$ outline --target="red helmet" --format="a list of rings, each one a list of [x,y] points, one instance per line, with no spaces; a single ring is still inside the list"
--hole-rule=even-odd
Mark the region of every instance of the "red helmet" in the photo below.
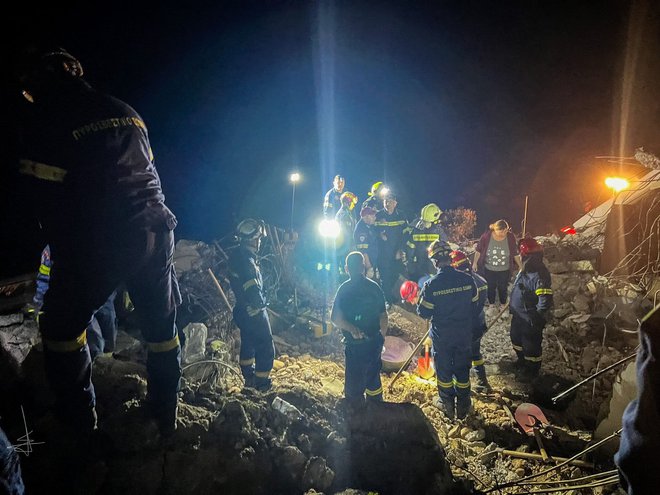
[[[470,267],[469,259],[466,253],[460,250],[455,250],[450,253],[451,262],[451,266],[455,268],[462,268],[465,266]]]
[[[520,240],[519,245],[519,249],[521,257],[529,256],[534,253],[543,253],[543,248],[535,239],[530,237],[531,238],[524,238]]]
[[[418,295],[419,287],[414,281],[407,280],[400,286],[400,294],[402,299],[410,303],[412,303],[417,296]]]

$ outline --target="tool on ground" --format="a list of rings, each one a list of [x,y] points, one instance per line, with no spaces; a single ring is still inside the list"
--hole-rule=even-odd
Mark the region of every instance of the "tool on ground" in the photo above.
[[[614,368],[631,360],[636,357],[637,353],[635,353],[622,359],[603,369],[595,373],[574,385],[551,399],[554,404],[560,399],[581,386],[593,380],[602,374]]]
[[[488,331],[499,319],[502,315],[508,308],[509,307],[509,303],[507,302],[496,316],[488,325],[484,333]]]
[[[433,376],[434,372],[430,365],[430,352],[429,345],[425,343],[424,348],[424,356],[418,357],[417,373],[421,378],[428,379]]]
[[[510,457],[534,460],[543,460],[545,463],[545,460],[541,454],[525,452],[513,451],[499,448],[494,451]],[[566,463],[577,467],[581,467],[590,469],[594,469],[594,464],[589,462],[578,460],[569,460],[568,458],[552,456],[551,461],[554,462],[563,462],[570,461]]]
[[[522,403],[517,408],[515,412],[515,417],[516,421],[526,434],[532,433],[537,443],[542,458],[544,462],[548,463],[552,461],[552,458],[548,455],[543,443],[541,434],[539,430],[540,427],[550,424],[544,414],[538,406],[530,403]]]
[[[424,335],[420,340],[418,344],[413,350],[408,358],[399,369],[394,377],[390,382],[388,386],[388,391],[392,392],[391,391],[394,384],[396,382],[403,371],[409,364],[412,359],[417,353],[430,333],[430,327]]]

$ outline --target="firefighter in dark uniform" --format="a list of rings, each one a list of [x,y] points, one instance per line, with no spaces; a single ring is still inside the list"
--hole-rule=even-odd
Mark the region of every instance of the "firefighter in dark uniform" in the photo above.
[[[323,208],[324,217],[334,218],[341,205],[341,197],[345,184],[345,179],[340,175],[336,175],[333,180],[333,188],[327,191],[324,197]]]
[[[46,372],[56,396],[55,415],[80,431],[96,429],[95,392],[91,381],[92,365],[85,330],[95,312],[121,283],[125,282],[141,320],[141,328],[148,346],[147,368],[148,378],[147,399],[150,410],[163,434],[170,434],[176,428],[177,394],[181,373],[180,359],[181,349],[175,322],[180,296],[173,266],[175,216],[165,205],[159,177],[156,171],[144,121],[128,104],[95,90],[82,79],[83,70],[79,61],[61,48],[27,50],[17,65],[20,88],[27,102],[21,127],[19,174],[24,180],[55,260],[39,323],[43,340]]]
[[[263,392],[271,388],[270,373],[273,367],[274,348],[262,277],[256,258],[262,238],[267,234],[263,222],[252,219],[245,219],[237,227],[238,246],[229,251],[230,284],[237,300],[233,312],[234,320],[241,332],[240,367],[247,387],[252,387]]]
[[[478,294],[474,281],[470,275],[459,271],[451,266],[451,249],[446,242],[434,241],[429,248],[429,255],[438,271],[422,288],[416,312],[422,317],[431,320],[432,353],[434,360],[439,393],[439,399],[435,403],[449,419],[465,419],[471,408],[469,371],[471,366],[471,351],[474,307],[478,300]]]
[[[355,250],[346,257],[346,269],[350,278],[339,287],[335,296],[331,316],[332,323],[342,331],[345,348],[345,397],[352,406],[361,404],[365,397],[369,400],[382,400],[382,386],[380,377],[381,365],[381,356],[388,320],[383,293],[378,284],[366,278],[363,254]]]
[[[477,273],[472,271],[470,261],[466,253],[459,250],[455,250],[450,254],[452,262],[451,266],[460,271],[470,274],[474,281],[477,289],[478,297],[477,303],[474,307],[473,332],[471,349],[472,355],[472,366],[477,378],[477,384],[474,389],[478,392],[487,392],[492,389],[487,379],[485,367],[485,361],[481,352],[481,340],[487,328],[484,309],[487,298],[487,290],[488,286],[486,281],[482,276]]]
[[[420,218],[412,225],[406,228],[404,234],[406,238],[406,254],[408,275],[413,280],[418,280],[425,276],[432,275],[436,272],[433,264],[427,255],[429,245],[435,240],[448,241],[448,237],[440,222],[442,211],[436,204],[431,203],[424,206],[420,213]]]
[[[356,250],[362,253],[364,257],[367,277],[371,279],[375,279],[375,271],[378,261],[378,242],[375,231],[376,211],[370,207],[363,207],[360,213],[360,220],[358,221],[354,230],[354,239]]]
[[[517,356],[517,365],[519,369],[519,378],[524,381],[531,379],[538,375],[541,367],[543,330],[546,323],[546,318],[553,305],[553,292],[551,286],[551,276],[543,261],[543,248],[534,238],[525,238],[520,241],[519,249],[523,264],[523,268],[515,278],[510,299],[510,311],[512,315],[510,334],[512,344]]]
[[[403,261],[403,232],[407,225],[406,219],[397,208],[397,196],[390,191],[383,201],[384,208],[376,213],[375,229],[378,233],[379,247],[378,268],[382,287],[387,303],[391,305],[398,297],[398,290],[400,285],[405,279],[402,275],[404,270]]]

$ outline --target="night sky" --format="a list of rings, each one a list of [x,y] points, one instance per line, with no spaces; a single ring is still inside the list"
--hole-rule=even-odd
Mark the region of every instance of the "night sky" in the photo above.
[[[291,209],[290,171],[300,171],[304,178],[296,189],[295,222],[300,228],[319,215],[323,196],[336,172],[346,176],[347,188],[364,200],[372,182],[383,179],[399,193],[400,206],[412,216],[430,200],[445,209],[463,205],[477,210],[480,230],[499,217],[508,218],[516,231],[522,218],[525,194],[530,196],[529,229],[537,235],[556,230],[582,215],[585,201],[600,202],[609,193],[600,182],[608,172],[600,155],[631,156],[637,146],[660,155],[660,29],[658,2],[499,1],[405,2],[177,2],[177,6],[139,7],[139,3],[107,3],[104,12],[91,5],[7,14],[13,47],[34,36],[57,42],[82,60],[88,82],[130,104],[145,118],[167,202],[180,219],[176,237],[209,240],[222,237],[245,215],[264,217],[266,221],[288,228]]]

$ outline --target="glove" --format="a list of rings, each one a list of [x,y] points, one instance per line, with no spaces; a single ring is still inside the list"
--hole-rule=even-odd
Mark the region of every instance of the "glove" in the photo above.
[[[375,274],[374,268],[372,267],[371,267],[366,270],[366,274],[367,278],[372,279],[374,278]]]

